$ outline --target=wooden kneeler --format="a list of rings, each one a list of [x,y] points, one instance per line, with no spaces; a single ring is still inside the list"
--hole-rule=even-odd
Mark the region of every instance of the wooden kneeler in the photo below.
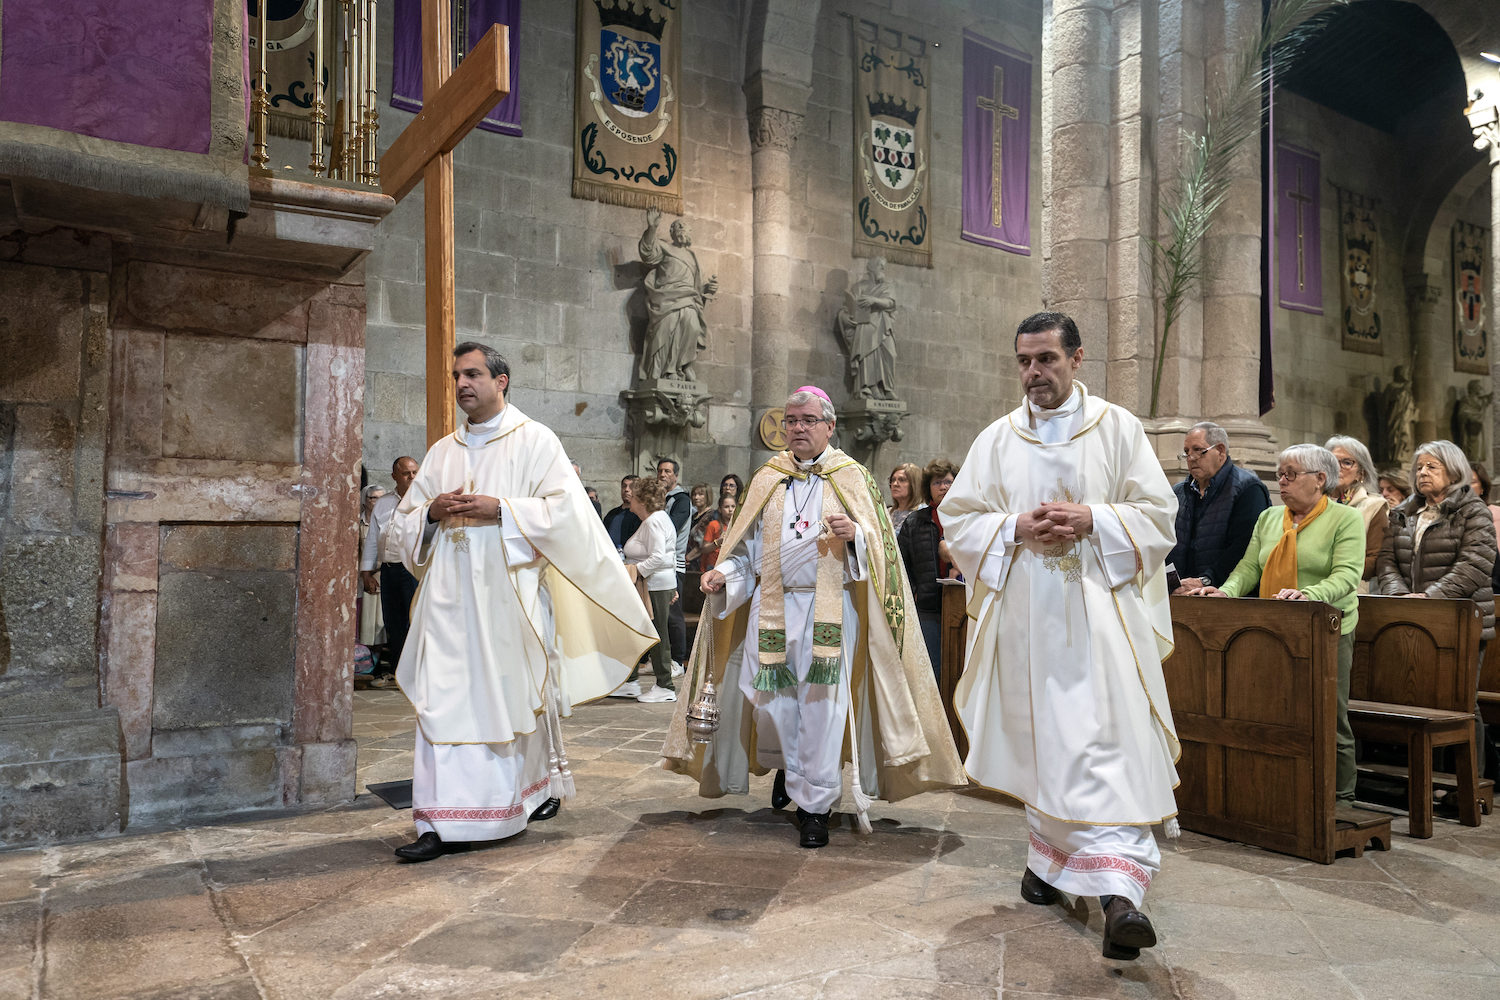
[[[1457,798],[1460,822],[1466,826],[1479,826],[1481,809],[1473,741],[1474,717],[1471,713],[1351,699],[1349,703],[1349,719],[1357,737],[1381,742],[1404,743],[1408,748],[1407,789],[1410,836],[1425,839],[1433,836],[1433,750],[1447,746],[1455,746]]]

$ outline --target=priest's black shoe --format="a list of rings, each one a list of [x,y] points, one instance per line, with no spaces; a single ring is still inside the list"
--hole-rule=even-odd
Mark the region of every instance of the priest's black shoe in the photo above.
[[[1104,896],[1100,900],[1104,910],[1105,922],[1103,945],[1103,957],[1120,960],[1134,960],[1138,958],[1141,949],[1154,946],[1157,942],[1153,926],[1147,917],[1122,896]]]
[[[420,835],[416,841],[395,849],[395,855],[405,861],[416,862],[422,862],[435,859],[447,853],[446,846],[435,832],[430,831]]]
[[[778,770],[774,779],[771,802],[773,809],[778,810],[784,809],[792,801],[786,791],[786,776],[784,770]]]
[[[1060,891],[1037,876],[1028,867],[1025,871],[1021,883],[1020,894],[1026,902],[1037,905],[1049,905],[1059,901],[1061,897]]]
[[[560,808],[560,800],[556,798],[548,798],[545,802],[536,808],[529,816],[529,821],[536,822],[548,820],[556,816]]]
[[[800,846],[804,848],[820,848],[826,846],[829,841],[828,827],[829,813],[816,814],[805,811],[799,807],[796,811],[800,827]]]

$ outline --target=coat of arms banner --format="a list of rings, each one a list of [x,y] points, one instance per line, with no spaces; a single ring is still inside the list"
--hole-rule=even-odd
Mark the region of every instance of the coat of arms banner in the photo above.
[[[682,214],[682,185],[678,167],[682,111],[676,92],[680,77],[681,0],[579,0],[577,8],[577,53],[575,73],[575,139],[572,196],[632,208],[655,207],[674,214]]]
[[[854,256],[882,256],[892,262],[929,267],[933,266],[929,236],[930,198],[930,129],[931,109],[926,41],[857,19],[852,21],[854,170],[853,174]]]
[[[1032,62],[1027,56],[976,34],[964,32],[963,154],[961,239],[1023,255],[1030,255],[1029,190]]]
[[[1489,229],[1458,221],[1452,228],[1455,317],[1455,346],[1454,365],[1456,371],[1485,375],[1491,371],[1488,337],[1491,313],[1486,288],[1490,278]]]
[[[1342,309],[1341,320],[1343,349],[1363,353],[1382,354],[1380,305],[1377,292],[1379,271],[1380,239],[1377,223],[1377,200],[1337,187],[1340,229]]]
[[[492,25],[503,24],[509,28],[508,42],[510,79],[508,95],[493,108],[476,127],[501,134],[518,136],[522,135],[520,101],[520,28],[521,0],[466,0],[452,5],[452,38],[455,51],[465,55],[481,41]],[[391,106],[416,113],[422,109],[421,0],[395,0],[393,28],[393,65]]]

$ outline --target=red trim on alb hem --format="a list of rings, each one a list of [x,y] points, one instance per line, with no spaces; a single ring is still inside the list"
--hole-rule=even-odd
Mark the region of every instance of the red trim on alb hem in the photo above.
[[[1036,834],[1032,833],[1029,838],[1032,848],[1052,862],[1068,870],[1079,872],[1091,872],[1103,870],[1112,870],[1128,876],[1139,884],[1143,890],[1149,889],[1150,876],[1142,866],[1128,859],[1109,855],[1070,855],[1039,838]]]
[[[446,821],[492,822],[513,819],[524,812],[524,800],[531,795],[546,788],[551,779],[543,779],[521,791],[522,802],[504,807],[450,807],[414,808],[412,814],[414,820],[423,820],[429,822]]]

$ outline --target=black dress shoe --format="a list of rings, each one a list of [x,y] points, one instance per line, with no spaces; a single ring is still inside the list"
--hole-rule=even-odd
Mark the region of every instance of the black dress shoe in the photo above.
[[[548,820],[556,816],[560,808],[560,800],[556,798],[548,798],[545,802],[536,808],[529,816],[529,821],[536,822]]]
[[[805,811],[799,807],[796,811],[800,827],[800,846],[804,848],[820,848],[826,846],[829,841],[828,827],[829,813],[816,814]]]
[[[1021,882],[1020,893],[1024,901],[1036,905],[1049,905],[1062,899],[1060,891],[1043,880],[1028,868],[1025,871]]]
[[[395,855],[405,861],[414,862],[422,862],[435,859],[447,852],[446,847],[438,835],[434,832],[429,831],[420,835],[416,841],[395,849]]]
[[[792,801],[786,791],[786,778],[784,770],[778,770],[774,780],[771,801],[773,809],[778,810],[784,809]]]
[[[1157,942],[1155,931],[1149,919],[1122,896],[1101,897],[1105,918],[1103,957],[1120,960],[1134,960],[1138,958],[1141,949],[1154,946]]]

